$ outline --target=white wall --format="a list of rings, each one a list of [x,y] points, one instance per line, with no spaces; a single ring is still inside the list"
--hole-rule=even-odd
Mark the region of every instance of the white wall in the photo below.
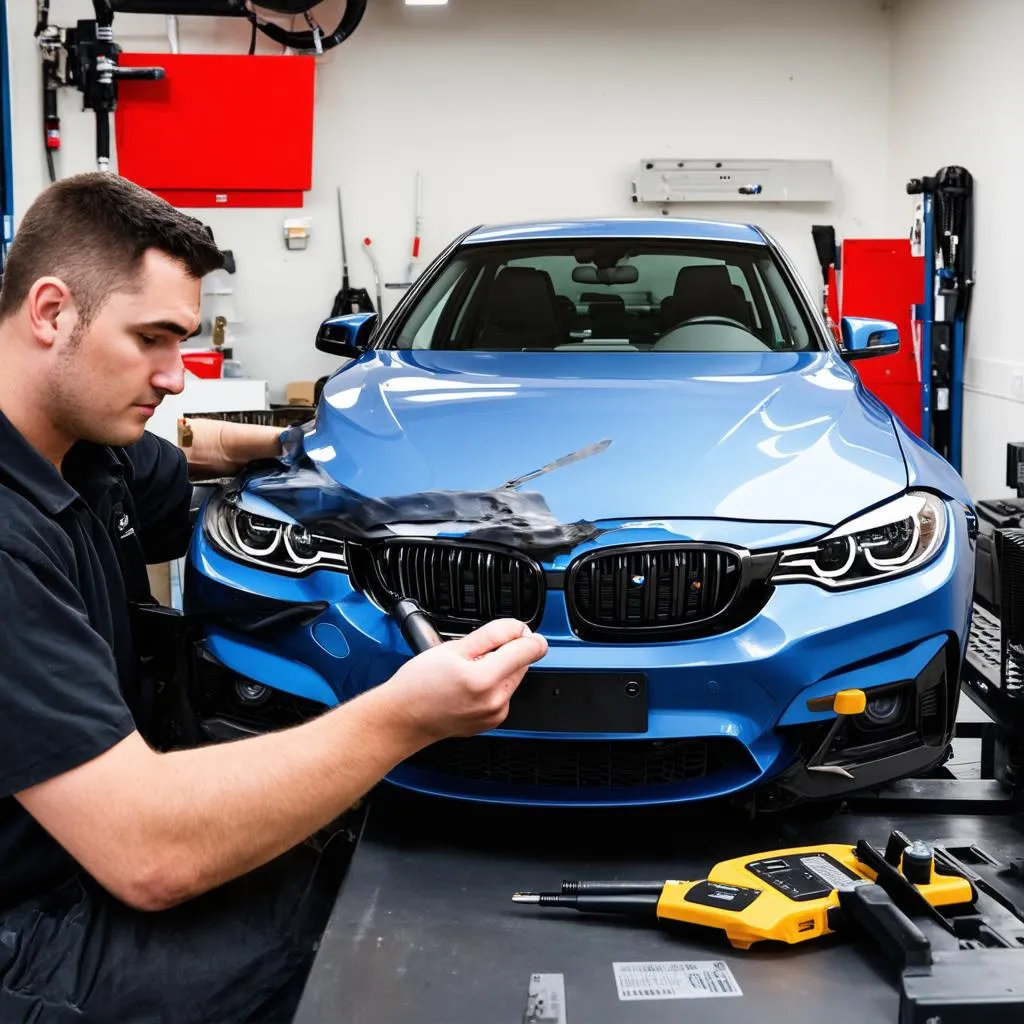
[[[302,214],[314,219],[309,249],[289,254],[282,243],[283,210],[195,210],[213,227],[220,245],[236,253],[238,273],[233,281],[245,324],[237,328],[236,352],[250,374],[269,379],[276,398],[284,381],[325,373],[334,363],[311,346],[317,324],[328,312],[341,275],[334,188],[344,189],[352,282],[372,288],[369,264],[358,242],[372,235],[388,280],[403,280],[412,230],[415,169],[424,172],[424,256],[432,255],[473,223],[577,215],[635,215],[629,185],[640,158],[661,155],[832,159],[838,179],[838,198],[830,205],[686,207],[687,215],[757,220],[781,239],[815,288],[820,283],[810,232],[811,223],[834,223],[840,237],[884,235],[894,183],[888,164],[891,15],[878,0],[717,0],[613,0],[452,0],[447,8],[405,8],[400,0],[372,0],[364,22],[351,39],[324,57],[318,70],[314,183]],[[47,180],[39,136],[38,62],[32,39],[35,5],[21,0],[9,6],[13,53],[16,211],[22,211]],[[61,104],[65,138],[61,174],[91,168],[94,150],[92,116],[81,113],[78,93],[64,89]],[[182,44],[189,51],[245,52],[248,25],[226,19],[181,19]],[[128,50],[164,50],[163,17],[118,16],[116,38]],[[52,0],[51,21],[61,25],[91,14],[88,0]],[[326,0],[316,11],[332,29],[340,0]],[[386,310],[400,293],[385,292]]]
[[[943,165],[964,165],[975,178],[975,264],[977,273],[968,332],[965,377],[963,474],[972,494],[979,499],[1013,494],[1005,488],[1005,442],[1024,439],[1024,376],[1014,389],[1014,375],[1024,375],[1024,348],[1019,321],[1022,289],[1019,266],[1022,220],[1020,179],[1024,158],[1024,136],[1021,131],[1021,97],[1024,93],[1024,64],[1020,57],[1020,42],[1024,37],[1024,4],[1016,0],[900,0],[894,22],[890,162],[893,181],[902,187],[909,178],[934,173]],[[912,217],[912,200],[904,194],[890,206],[891,232],[903,234]]]

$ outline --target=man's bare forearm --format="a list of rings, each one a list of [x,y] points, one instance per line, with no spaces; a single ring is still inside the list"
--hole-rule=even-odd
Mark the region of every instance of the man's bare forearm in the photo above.
[[[496,728],[508,713],[509,701],[527,668],[545,654],[548,643],[517,620],[496,620],[464,637],[434,647],[403,664],[388,681],[322,716],[290,729],[231,743],[163,754],[152,751],[136,731],[93,759],[16,794],[23,806],[97,880],[126,902],[143,909],[160,909],[188,899],[271,860],[337,817],[404,759],[431,742],[452,736],[471,736]]]
[[[153,877],[142,880],[142,891],[134,902],[159,908],[181,902],[263,864],[291,848],[349,808],[397,764],[425,743],[410,729],[402,727],[402,715],[393,708],[385,688],[377,688],[299,727],[228,743],[158,755],[151,760],[143,821],[137,824],[152,859]]]
[[[235,473],[251,461],[276,458],[281,452],[280,439],[281,429],[272,426],[196,418],[188,420],[180,434],[189,468],[189,476],[194,480]]]

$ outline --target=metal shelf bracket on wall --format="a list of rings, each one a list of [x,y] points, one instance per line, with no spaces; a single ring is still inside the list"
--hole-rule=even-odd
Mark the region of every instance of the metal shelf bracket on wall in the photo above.
[[[802,202],[826,203],[833,201],[835,188],[832,164],[830,160],[765,160],[653,158],[641,160],[637,177],[633,182],[632,202],[662,205],[690,202]]]

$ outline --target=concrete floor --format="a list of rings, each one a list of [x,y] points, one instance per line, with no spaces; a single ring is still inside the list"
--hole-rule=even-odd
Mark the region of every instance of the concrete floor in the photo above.
[[[981,777],[981,740],[960,738],[953,741],[954,757],[946,766],[959,778],[966,779],[977,779]],[[962,693],[957,718],[957,722],[986,722],[988,718],[967,695]]]

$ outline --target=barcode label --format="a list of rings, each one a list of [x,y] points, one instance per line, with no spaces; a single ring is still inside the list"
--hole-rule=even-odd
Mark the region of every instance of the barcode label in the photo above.
[[[858,878],[844,868],[830,863],[823,856],[811,856],[800,859],[801,864],[834,890],[849,890],[868,881],[863,878]]]
[[[665,999],[713,998],[743,995],[726,963],[721,961],[704,961],[700,962],[614,962],[613,966],[619,999],[625,1001]]]

